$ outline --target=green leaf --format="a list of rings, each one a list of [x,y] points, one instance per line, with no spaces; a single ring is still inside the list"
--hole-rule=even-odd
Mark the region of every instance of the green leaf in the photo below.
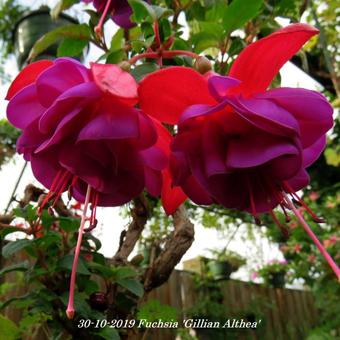
[[[159,69],[159,67],[157,64],[153,63],[143,63],[143,64],[136,66],[131,72],[131,73],[138,83],[139,82],[146,76],[146,75],[155,71]]]
[[[89,26],[85,24],[71,24],[69,25],[65,25],[47,33],[43,36],[35,43],[30,52],[29,59],[31,60],[35,58],[50,46],[62,39],[67,37],[73,39],[80,40],[88,42],[91,38],[91,34]]]
[[[25,232],[22,230],[23,229],[18,227],[12,226],[10,227],[8,227],[1,229],[0,234],[3,239],[6,235],[7,235],[14,232]]]
[[[58,264],[60,268],[66,269],[70,271],[72,270],[74,255],[67,255],[60,259],[60,260]],[[91,274],[89,270],[87,268],[84,261],[80,256],[79,259],[77,269],[77,273],[80,274],[89,275]]]
[[[116,272],[115,271],[115,276],[116,280],[129,278],[136,277],[137,274],[135,270],[129,267],[117,267],[119,268],[114,268]]]
[[[28,261],[23,261],[25,262],[20,263],[5,267],[0,270],[0,276],[1,276],[10,272],[17,271],[25,271],[29,268],[29,264]]]
[[[156,14],[157,19],[159,20],[159,19],[173,15],[173,11],[171,9],[162,7],[161,6],[153,5],[152,7],[154,11]]]
[[[97,292],[100,290],[98,283],[92,280],[86,280],[84,290],[87,295],[91,295],[92,293]]]
[[[59,46],[57,52],[57,57],[70,56],[70,57],[79,56],[87,45],[88,45],[88,41],[84,40],[74,39],[69,37],[65,37],[62,41]]]
[[[11,241],[6,244],[2,249],[2,253],[3,257],[7,258],[9,257],[16,252],[25,248],[31,245],[31,241],[26,239],[20,239],[22,240]]]
[[[88,300],[88,296],[86,294],[82,293],[76,293],[74,297],[74,305],[76,312],[77,310],[77,315],[81,315],[82,317],[94,319],[103,319],[104,315],[101,313],[91,308],[87,301]],[[66,292],[62,294],[60,298],[64,305],[67,306],[68,302],[69,294],[70,293]]]
[[[327,164],[330,165],[337,167],[340,165],[340,146],[335,148],[327,147],[324,153],[326,160]]]
[[[4,316],[0,314],[0,321],[1,339],[12,340],[14,340],[19,338],[19,329],[14,322],[10,320]]]
[[[161,41],[164,42],[171,37],[172,33],[172,28],[170,23],[168,19],[161,19],[159,23],[159,27],[160,37]]]
[[[66,217],[59,217],[59,220],[58,218],[60,228],[67,232],[73,232],[78,230],[80,225],[80,220],[76,218]]]
[[[80,1],[76,0],[60,0],[51,11],[51,16],[53,19],[57,19],[61,12],[69,8]]]
[[[194,52],[199,53],[209,48],[213,47],[217,47],[219,46],[219,42],[217,37],[213,34],[205,32],[201,32],[192,36],[192,43],[194,47]]]
[[[168,305],[161,304],[158,300],[150,300],[142,306],[137,314],[137,318],[140,320],[143,319],[149,321],[147,322],[152,322],[160,320],[164,322],[173,322],[177,320],[177,310],[174,308]]]
[[[96,273],[100,273],[103,277],[107,278],[111,278],[114,277],[115,273],[115,271],[111,268],[107,266],[98,263],[92,262],[91,261],[88,265],[92,272]]]
[[[227,8],[224,14],[223,21],[225,31],[229,33],[241,27],[251,19],[257,15],[264,0],[251,0],[253,1],[245,0],[233,0],[231,4]]]
[[[146,21],[153,22],[157,20],[157,17],[153,7],[146,2],[142,0],[128,0],[133,12],[132,19],[135,22],[140,23]]]
[[[108,326],[106,326],[106,327],[102,329],[98,332],[95,333],[95,335],[99,336],[104,339],[111,340],[119,340],[121,339],[117,330]]]
[[[19,305],[17,304],[22,303],[28,305],[32,304],[34,300],[32,298],[32,293],[28,293],[26,294],[18,297],[14,297],[9,299],[5,301],[0,304],[0,310],[2,310],[12,303],[15,303],[15,305]]]
[[[232,42],[227,52],[229,56],[233,56],[239,54],[246,45],[244,41],[241,39],[237,37],[238,38],[233,38]]]
[[[111,64],[116,64],[120,62],[124,59],[126,55],[124,51],[125,50],[116,50],[115,52],[109,53],[106,59],[106,63]]]
[[[111,52],[119,50],[121,50],[124,46],[125,41],[124,36],[124,31],[123,29],[119,29],[114,35],[111,40],[110,49]]]
[[[131,279],[127,278],[126,279],[122,279],[116,280],[117,283],[128,290],[134,294],[139,297],[142,297],[144,294],[144,288],[142,284],[142,283],[135,279]]]
[[[36,209],[31,203],[23,208],[16,208],[13,210],[16,217],[21,217],[30,222],[35,220],[37,218]]]
[[[95,250],[98,251],[101,247],[101,243],[99,239],[94,236],[90,233],[87,233],[83,235],[83,239],[86,240],[90,240],[94,243],[96,248]]]

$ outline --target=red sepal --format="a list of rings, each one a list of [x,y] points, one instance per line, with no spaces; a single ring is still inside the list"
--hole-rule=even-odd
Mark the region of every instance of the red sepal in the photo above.
[[[42,72],[53,64],[53,61],[49,60],[42,60],[30,64],[25,67],[18,75],[14,80],[9,88],[5,99],[10,100],[17,93],[25,87],[33,83]]]
[[[249,96],[253,94],[265,91],[281,68],[310,38],[318,33],[318,30],[309,25],[300,23],[296,24],[292,24],[269,35],[251,44],[242,51],[236,59],[230,70],[229,75],[241,81],[240,85],[233,88],[229,93],[240,93],[245,96]]]

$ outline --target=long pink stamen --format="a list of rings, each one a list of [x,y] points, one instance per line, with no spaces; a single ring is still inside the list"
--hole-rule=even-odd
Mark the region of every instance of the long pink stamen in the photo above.
[[[339,283],[340,281],[340,270],[338,266],[329,254],[321,243],[308,225],[299,211],[294,205],[293,203],[286,193],[283,193],[286,201],[290,208],[294,213],[301,225],[305,230],[309,236],[313,241],[319,250],[330,266],[336,275],[338,279]]]
[[[97,25],[94,29],[94,30],[99,37],[101,38],[103,35],[102,29],[103,27],[104,21],[106,17],[112,0],[108,0],[106,3],[104,10],[100,19]]]
[[[61,196],[63,192],[66,188],[69,182],[70,178],[72,175],[70,173],[66,172],[60,182],[60,185],[53,202],[51,208],[53,208]]]
[[[296,199],[298,203],[302,205],[307,211],[316,223],[323,223],[325,222],[322,218],[318,217],[304,201],[299,197],[289,185],[287,182],[284,183],[286,187],[287,188],[294,199]]]
[[[43,200],[38,209],[38,215],[40,215],[44,207],[50,199],[54,193],[58,185],[60,176],[62,175],[62,171],[60,170],[59,170],[53,180],[49,191]]]
[[[258,225],[262,224],[261,223],[260,219],[258,218],[256,210],[255,201],[253,196],[253,192],[250,181],[248,176],[246,176],[248,190],[249,190],[250,201],[252,214],[255,220],[255,223]]]
[[[88,185],[86,195],[84,206],[83,215],[82,213],[81,223],[78,232],[78,238],[76,247],[74,257],[72,268],[70,283],[70,289],[68,305],[67,307],[66,314],[69,319],[73,319],[75,311],[74,308],[74,291],[75,287],[76,275],[77,268],[81,245],[84,228],[86,220],[87,220],[86,215],[90,199],[91,193],[91,186]]]

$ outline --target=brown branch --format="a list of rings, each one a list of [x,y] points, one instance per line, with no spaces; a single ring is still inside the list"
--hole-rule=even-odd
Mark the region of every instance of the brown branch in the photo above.
[[[119,248],[112,260],[113,264],[122,264],[126,263],[128,257],[131,253],[140,237],[148,219],[149,215],[148,205],[144,195],[141,195],[133,200],[134,208],[131,210],[132,220],[127,230],[124,230],[121,235],[120,243]]]
[[[184,205],[181,205],[174,215],[174,224],[175,230],[165,245],[164,249],[162,252],[147,271],[145,276],[144,285],[145,292],[148,292],[166,282],[175,267],[192,244],[194,240],[194,226],[189,219]]]

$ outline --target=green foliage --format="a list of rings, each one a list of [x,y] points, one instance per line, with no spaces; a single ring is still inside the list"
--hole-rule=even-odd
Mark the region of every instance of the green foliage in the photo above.
[[[14,340],[18,339],[19,335],[19,329],[15,324],[15,323],[4,316],[0,314],[0,323],[1,337],[4,339],[10,340]]]
[[[146,2],[142,0],[128,0],[129,3],[133,11],[132,20],[138,23],[147,22],[154,22],[166,16],[172,15],[172,11],[170,9],[154,5],[151,5]]]
[[[17,138],[18,138],[20,133],[19,130],[14,127],[10,124],[9,124],[7,120],[3,119],[0,119],[0,168],[1,170],[1,166],[5,164],[12,158],[15,153],[16,148],[15,147]]]
[[[236,270],[247,262],[245,260],[242,256],[235,252],[228,250],[225,248],[220,250],[218,249],[208,249],[211,254],[213,259],[218,261],[221,262],[229,262],[235,270]]]
[[[10,257],[13,254],[31,245],[31,243],[29,240],[23,239],[22,240],[18,240],[11,242],[7,243],[2,249],[2,256],[6,258]]]
[[[223,20],[224,28],[226,32],[231,32],[241,27],[251,19],[255,17],[258,13],[260,8],[263,3],[263,0],[253,0],[250,2],[246,0],[234,0],[226,9],[223,14]]]
[[[62,44],[58,51],[58,54],[74,56],[76,52],[80,53],[87,44],[91,38],[91,32],[87,24],[72,24],[59,27],[54,30],[47,33],[38,40],[34,45],[29,55],[29,59],[31,60],[35,58],[50,46],[64,38],[64,40]],[[74,46],[71,45],[74,43]],[[75,43],[73,42],[78,41]]]
[[[59,1],[51,11],[51,16],[55,19],[58,17],[61,12],[68,9],[78,2],[78,0],[59,0]]]
[[[141,306],[137,314],[137,318],[140,320],[145,320],[148,322],[162,321],[165,322],[175,322],[178,318],[176,309],[170,306],[162,304],[157,300],[149,300],[149,301]]]

